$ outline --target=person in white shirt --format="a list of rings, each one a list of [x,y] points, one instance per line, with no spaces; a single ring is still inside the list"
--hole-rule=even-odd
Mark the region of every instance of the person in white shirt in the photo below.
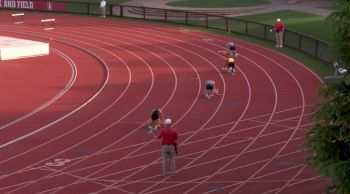
[[[105,18],[106,16],[106,9],[105,11],[106,7],[106,1],[105,0],[101,0],[100,3],[100,13],[102,18]]]

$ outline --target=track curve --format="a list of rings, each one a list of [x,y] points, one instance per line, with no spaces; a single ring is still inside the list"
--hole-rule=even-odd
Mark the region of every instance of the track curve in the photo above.
[[[273,193],[277,192],[320,193],[328,186],[327,181],[319,178],[310,167],[302,165],[307,155],[301,148],[303,136],[312,124],[310,108],[312,99],[321,80],[317,75],[300,63],[286,56],[260,46],[234,39],[240,55],[237,61],[238,73],[233,76],[220,71],[226,57],[219,52],[231,38],[190,30],[133,22],[108,20],[75,16],[56,15],[56,31],[43,31],[38,20],[53,15],[28,14],[24,25],[15,25],[9,22],[10,13],[1,11],[0,34],[9,36],[49,42],[51,48],[60,52],[69,61],[74,61],[77,73],[73,83],[68,78],[72,76],[67,69],[69,63],[59,59],[53,51],[49,56],[10,62],[6,66],[12,78],[16,73],[15,64],[25,63],[34,66],[45,60],[56,61],[52,65],[59,69],[55,75],[65,76],[65,82],[54,76],[47,76],[48,85],[59,85],[67,90],[49,104],[44,100],[38,100],[34,105],[29,98],[23,98],[26,118],[18,114],[12,115],[7,121],[17,121],[0,130],[2,146],[0,150],[0,192],[5,193],[197,193]],[[173,119],[180,134],[180,154],[177,158],[177,173],[175,177],[160,177],[161,161],[158,142],[147,136],[146,131],[150,109],[161,108],[166,116]],[[221,94],[209,101],[201,96],[205,79],[214,79]],[[48,97],[53,95],[44,88],[39,86],[36,92]],[[34,68],[27,68],[28,74],[38,75]],[[48,75],[49,66],[42,66],[44,74]],[[8,90],[15,86],[10,84],[3,90]],[[3,112],[10,112],[13,108],[9,107]],[[16,104],[16,97],[9,103]],[[62,85],[68,81],[70,87]],[[1,103],[6,98],[0,98]]]

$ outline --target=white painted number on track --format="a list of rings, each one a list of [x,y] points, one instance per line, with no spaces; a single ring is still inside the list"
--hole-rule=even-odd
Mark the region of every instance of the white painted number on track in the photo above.
[[[68,159],[54,159],[54,161],[52,162],[48,162],[44,164],[47,166],[56,166],[54,167],[64,166],[65,164],[70,162],[72,160]]]

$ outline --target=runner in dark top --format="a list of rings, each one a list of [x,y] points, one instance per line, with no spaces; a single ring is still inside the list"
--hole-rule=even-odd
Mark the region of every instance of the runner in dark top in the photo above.
[[[149,130],[148,133],[153,136],[156,134],[158,129],[163,121],[162,113],[160,109],[153,109],[151,113],[151,122],[148,127]]]

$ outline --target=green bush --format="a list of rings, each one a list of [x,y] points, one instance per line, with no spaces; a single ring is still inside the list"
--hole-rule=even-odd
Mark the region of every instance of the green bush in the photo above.
[[[308,161],[323,176],[330,178],[333,184],[329,190],[335,189],[335,193],[346,194],[350,194],[350,74],[349,72],[339,81],[324,84],[319,88],[320,100],[321,103],[317,106],[316,118],[317,122],[306,136],[306,148],[314,154]],[[349,67],[350,61],[350,1],[346,0],[335,0],[337,9],[328,17],[328,21],[332,24],[332,28],[334,32],[333,53],[333,57],[344,66]]]

